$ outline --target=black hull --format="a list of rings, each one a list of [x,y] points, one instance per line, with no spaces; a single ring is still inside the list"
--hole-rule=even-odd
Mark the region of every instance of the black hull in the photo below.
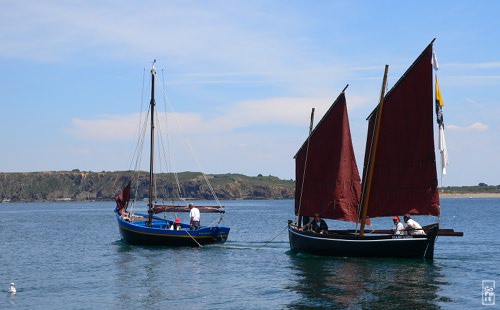
[[[436,223],[427,233],[427,235],[417,236],[370,235],[360,236],[346,232],[342,235],[342,231],[331,232],[328,234],[319,234],[307,231],[300,231],[290,224],[289,229],[289,238],[291,250],[295,252],[300,252],[318,255],[341,257],[381,257],[404,258],[420,258],[433,259],[434,251],[434,244],[439,227]]]
[[[215,226],[211,227],[203,226],[196,230],[189,230],[188,225],[182,223],[183,229],[177,231],[165,229],[166,220],[154,220],[151,227],[146,226],[144,222],[129,222],[125,221],[118,215],[116,216],[121,236],[126,243],[134,245],[161,246],[170,246],[197,247],[210,244],[222,244],[227,240],[230,228]]]

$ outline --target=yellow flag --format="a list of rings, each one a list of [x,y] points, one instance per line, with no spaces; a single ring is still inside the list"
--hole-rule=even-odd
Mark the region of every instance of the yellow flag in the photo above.
[[[437,76],[436,75],[435,88],[435,95],[436,105],[437,103],[440,107],[444,106],[444,102],[442,98],[441,93],[439,88]]]

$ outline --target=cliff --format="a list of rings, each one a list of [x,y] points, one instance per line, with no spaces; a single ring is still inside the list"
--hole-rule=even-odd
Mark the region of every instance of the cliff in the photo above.
[[[87,200],[114,200],[115,196],[121,191],[122,187],[128,183],[130,176],[137,172],[128,171],[112,172],[82,172],[78,170],[71,171],[16,173],[0,173],[0,202],[33,201],[47,201],[70,200],[78,201]],[[251,177],[239,174],[218,174],[216,175],[206,175],[214,191],[219,199],[292,199],[294,195],[294,180],[284,180],[271,176],[261,176]],[[214,199],[211,194],[202,174],[197,172],[177,173],[183,197],[194,199]],[[173,193],[176,188],[173,174],[159,174],[155,176],[158,199],[176,197]],[[141,172],[138,187],[138,199],[148,198],[148,186],[149,180],[146,172]]]
[[[17,173],[0,173],[0,202],[33,201],[73,201],[96,200],[113,200],[134,173],[137,177],[137,172],[128,171],[110,172],[85,172],[77,170],[71,171]],[[293,180],[282,180],[276,177],[259,175],[254,177],[237,174],[215,174],[206,176],[218,198],[222,200],[237,199],[294,199],[295,184]],[[177,174],[184,198],[195,199],[214,199],[200,172],[183,172]],[[457,186],[440,188],[440,195],[446,197],[500,197],[500,185],[491,186],[481,183],[477,186]],[[179,196],[173,192],[176,190],[173,174],[158,174],[155,179],[158,199],[169,199]],[[148,186],[149,180],[146,172],[141,172],[138,187],[138,199],[148,198]]]

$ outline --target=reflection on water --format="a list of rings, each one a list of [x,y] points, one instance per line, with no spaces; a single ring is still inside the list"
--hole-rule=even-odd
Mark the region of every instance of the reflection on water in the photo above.
[[[114,265],[115,274],[115,284],[117,288],[116,303],[123,309],[129,308],[133,305],[148,309],[156,309],[160,306],[170,307],[183,302],[189,302],[192,298],[196,298],[196,291],[186,290],[186,287],[198,287],[202,281],[203,268],[207,266],[203,262],[203,252],[196,248],[183,248],[136,246],[129,245],[122,241],[118,241],[113,244],[115,247],[117,260]],[[199,306],[192,305],[193,310]]]
[[[142,306],[147,309],[152,309],[160,303],[168,301],[169,297],[164,288],[175,279],[174,274],[169,278],[163,270],[166,264],[173,263],[170,261],[165,261],[165,256],[160,254],[166,250],[162,248],[135,246],[128,245],[121,241],[115,243],[119,261],[115,265],[116,275],[116,286],[120,288],[118,293],[117,300],[124,310],[130,306],[132,302]]]
[[[114,262],[114,266],[113,270],[117,270],[117,275],[115,285],[118,291],[117,296],[117,300],[120,307],[125,308],[127,304],[129,304],[134,297],[129,291],[130,288],[125,287],[124,283],[127,283],[127,278],[131,277],[132,268],[134,259],[132,254],[130,250],[131,246],[125,243],[120,240],[114,242],[113,246],[114,245],[118,254],[118,259]]]
[[[433,263],[421,260],[346,258],[321,257],[309,255],[289,253],[290,266],[294,271],[295,277],[287,288],[298,294],[298,298],[287,306],[291,309],[316,308],[358,309],[385,308],[403,307],[408,308],[437,309],[441,307],[437,303],[447,302],[439,297],[437,293],[440,287],[448,284],[443,282],[439,267]]]

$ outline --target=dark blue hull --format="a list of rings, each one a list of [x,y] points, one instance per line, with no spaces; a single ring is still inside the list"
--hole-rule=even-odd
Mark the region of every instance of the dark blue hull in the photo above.
[[[116,213],[116,217],[121,235],[124,241],[130,244],[137,245],[175,246],[191,246],[196,247],[202,245],[224,243],[228,237],[230,228],[217,226],[202,226],[196,230],[190,230],[189,225],[181,224],[182,230],[172,230],[165,228],[172,222],[155,217],[151,226],[147,226],[145,221],[138,221],[130,222],[126,221]]]
[[[434,249],[434,244],[438,229],[438,225],[433,226],[427,233],[427,235],[417,236],[370,235],[361,236],[348,233],[342,234],[342,231],[332,231],[328,234],[319,234],[308,231],[300,231],[290,224],[289,229],[289,238],[291,250],[297,252],[301,252],[319,255],[342,257],[383,257],[406,258],[420,258],[433,259]]]

